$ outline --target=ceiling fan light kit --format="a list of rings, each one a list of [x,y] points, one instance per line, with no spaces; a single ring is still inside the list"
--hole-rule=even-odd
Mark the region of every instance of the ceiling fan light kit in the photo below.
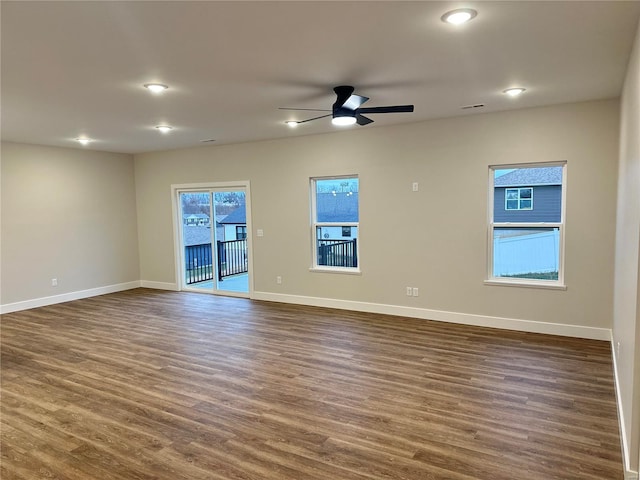
[[[347,126],[352,125],[356,123],[356,118],[352,116],[334,116],[332,119],[332,124],[338,126]]]
[[[344,108],[337,108],[332,115],[332,124],[338,126],[346,126],[355,124],[357,122],[356,118],[355,111]]]

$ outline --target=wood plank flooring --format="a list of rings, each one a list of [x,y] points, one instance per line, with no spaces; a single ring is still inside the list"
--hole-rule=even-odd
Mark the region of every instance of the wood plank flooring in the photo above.
[[[482,480],[619,479],[623,478],[609,343],[512,332],[411,319],[185,293],[140,289],[2,315],[1,479],[132,480],[341,480],[420,479]]]

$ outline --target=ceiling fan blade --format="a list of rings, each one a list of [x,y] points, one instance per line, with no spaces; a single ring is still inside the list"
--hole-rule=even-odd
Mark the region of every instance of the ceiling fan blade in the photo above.
[[[344,107],[343,106],[352,95],[355,87],[349,86],[338,86],[333,89],[337,96],[337,101],[332,105],[334,110]]]
[[[358,113],[410,113],[414,111],[414,105],[401,105],[399,106],[394,106],[372,107],[366,107],[358,109]]]
[[[358,113],[357,112],[356,117],[357,124],[363,126],[374,122],[373,120],[366,117]]]
[[[321,109],[301,108],[294,108],[280,107],[277,109],[282,110],[302,111],[322,111],[329,112],[332,110],[326,109]]]
[[[332,114],[326,114],[328,115],[324,115],[308,119],[300,121],[297,121],[298,124],[304,123],[315,120],[332,116]]]
[[[346,108],[351,110],[355,110],[357,109],[369,99],[368,97],[360,96],[361,95],[352,94],[343,105],[343,108]]]

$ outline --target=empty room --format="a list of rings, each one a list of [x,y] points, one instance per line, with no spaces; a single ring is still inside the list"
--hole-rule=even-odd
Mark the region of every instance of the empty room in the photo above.
[[[640,458],[640,1],[1,1],[1,114],[0,189],[0,478],[92,480],[514,480],[639,480]]]

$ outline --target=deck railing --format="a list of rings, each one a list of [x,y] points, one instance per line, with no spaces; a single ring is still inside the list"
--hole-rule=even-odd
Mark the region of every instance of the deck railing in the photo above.
[[[247,243],[247,239],[224,241],[217,241],[218,278],[221,282],[224,277],[238,274],[248,272]]]
[[[217,241],[217,272],[218,280],[220,281],[229,276],[248,272],[247,243],[246,239],[241,240],[223,241]],[[186,279],[186,285],[213,280],[214,278],[212,247],[211,244],[199,244],[185,247]]]
[[[334,240],[318,239],[317,264],[321,266],[357,267],[357,251],[356,238],[349,240]]]
[[[213,278],[213,261],[211,243],[205,244],[186,246],[185,249],[185,259],[186,267],[185,276],[186,284],[188,285],[214,279]]]

